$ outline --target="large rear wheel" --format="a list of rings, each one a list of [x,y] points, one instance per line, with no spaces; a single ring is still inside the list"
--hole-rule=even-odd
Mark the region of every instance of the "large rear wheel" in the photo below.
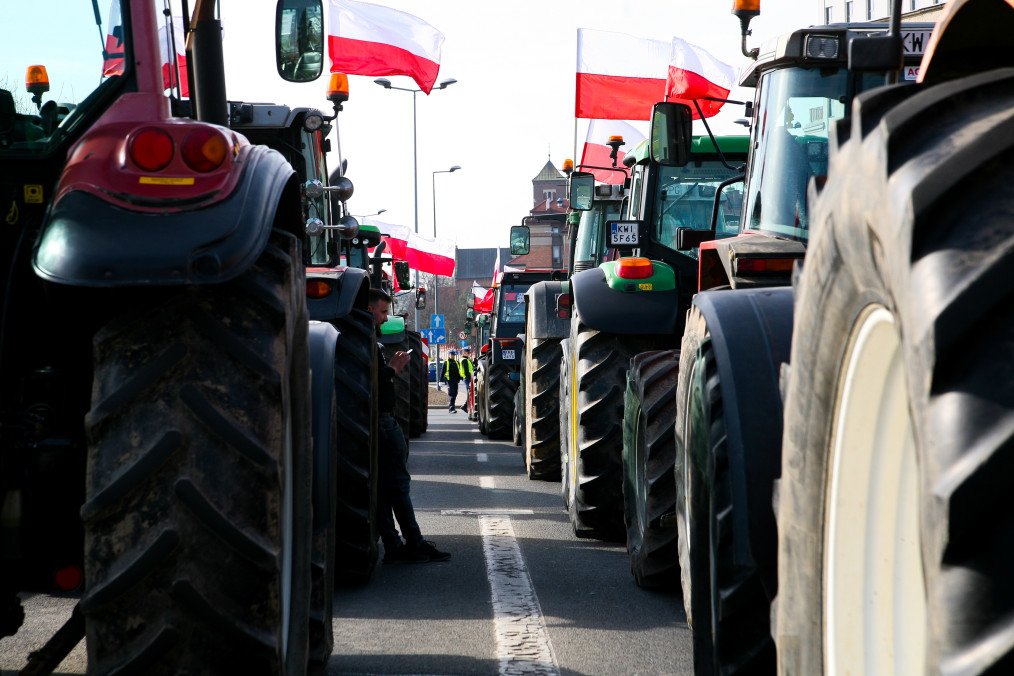
[[[642,353],[632,359],[628,376],[623,423],[623,491],[627,549],[632,573],[638,585],[644,587],[676,587],[679,579],[676,529],[673,525],[662,526],[662,518],[675,512],[676,492],[674,479],[676,399],[679,351],[671,350]]]
[[[486,428],[488,436],[492,439],[508,439],[512,437],[512,428],[514,420],[514,396],[518,386],[516,381],[510,379],[511,369],[501,361],[495,364],[490,363],[486,375],[487,409]]]
[[[758,568],[750,563],[737,561],[737,535],[743,532],[734,527],[734,504],[727,443],[727,423],[718,366],[707,323],[696,306],[689,313],[681,347],[677,398],[675,479],[677,487],[677,521],[679,561],[685,609],[692,635],[695,672],[700,674],[769,673],[774,665],[774,646],[769,633],[769,604]]]
[[[520,402],[524,407],[524,431],[521,436],[524,442],[526,471],[531,480],[560,481],[560,401],[559,397],[560,383],[561,340],[557,338],[532,339],[525,341],[525,371],[524,402]],[[529,331],[531,331],[531,318],[529,318]]]
[[[1014,493],[1009,489],[1014,462],[1014,239],[1011,151],[1014,141],[1014,71],[1007,69],[954,80],[930,88],[892,87],[868,93],[855,102],[851,124],[834,139],[829,179],[817,203],[811,243],[798,289],[786,415],[779,503],[779,584],[775,628],[780,668],[787,674],[831,673],[849,668],[858,673],[1013,673],[1014,659]]]
[[[340,333],[335,369],[335,389],[339,412],[338,504],[336,518],[335,582],[342,585],[365,583],[369,580],[378,558],[376,519],[378,469],[377,349],[373,319],[368,310],[355,309],[335,322]]]
[[[97,333],[94,342],[93,406],[86,419],[88,443],[87,500],[83,507],[87,588],[80,605],[85,615],[90,668],[98,673],[303,673],[307,666],[310,589],[311,520],[311,448],[309,432],[309,377],[301,263],[298,240],[276,233],[255,266],[230,283],[181,289],[159,305],[127,309]]]
[[[425,433],[428,427],[428,376],[426,359],[422,351],[422,339],[420,333],[413,331],[406,332],[408,348],[412,350],[411,363],[405,368],[410,369],[411,391],[411,398],[410,405],[411,409],[409,425],[411,436],[415,438]]]

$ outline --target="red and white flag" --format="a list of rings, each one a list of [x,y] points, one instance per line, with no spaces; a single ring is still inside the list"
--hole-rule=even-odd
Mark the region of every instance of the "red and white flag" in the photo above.
[[[453,241],[441,239],[430,239],[412,232],[409,237],[405,260],[409,263],[410,268],[434,275],[450,277],[454,275],[456,247]]]
[[[643,123],[614,120],[590,120],[580,163],[582,171],[590,171],[598,182],[617,185],[622,185],[627,175],[627,171],[614,171],[602,169],[588,169],[587,166],[612,167],[612,149],[607,143],[611,136],[622,136],[624,142],[617,154],[617,169],[624,170],[623,159],[631,149],[646,138],[646,132],[639,128]]]
[[[671,46],[668,42],[641,38],[621,33],[584,29],[578,29],[575,117],[582,118],[626,120],[649,120],[653,104],[663,100],[666,81],[664,75],[669,65]]]
[[[186,47],[186,35],[183,28],[183,21],[181,17],[173,17],[172,26],[166,23],[159,28],[159,51],[162,62],[163,85],[165,89],[175,89],[178,81],[181,98],[189,98],[188,73],[188,65],[185,51]],[[171,65],[173,52],[175,52],[176,68]]]
[[[495,286],[499,283],[501,275],[501,252],[499,247],[497,247],[496,252],[496,258],[495,258],[491,285]]]
[[[122,21],[119,0],[112,0],[106,21],[108,28],[105,38],[103,72],[103,77],[108,77],[123,74],[124,60],[124,49]]]
[[[331,61],[331,71],[357,75],[406,75],[412,77],[423,92],[430,93],[438,74],[443,34],[432,26],[416,16],[386,7],[354,0],[328,0],[328,48]]]
[[[472,290],[473,298],[472,306],[474,311],[479,312],[488,312],[492,311],[494,294],[493,289],[486,289],[473,282]]]
[[[671,53],[665,90],[666,100],[685,103],[691,107],[694,119],[699,119],[700,116],[692,101],[697,100],[705,117],[710,117],[718,113],[725,102],[712,100],[708,98],[726,99],[735,83],[735,73],[732,67],[716,58],[706,50],[679,38],[673,38],[671,45]]]

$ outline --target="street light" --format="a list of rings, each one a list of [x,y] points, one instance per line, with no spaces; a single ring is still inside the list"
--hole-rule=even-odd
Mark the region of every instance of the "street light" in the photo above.
[[[414,230],[417,235],[419,231],[418,205],[417,137],[416,94],[422,90],[418,89],[397,87],[392,85],[391,81],[385,78],[378,78],[373,81],[385,89],[412,92],[413,118],[413,176],[414,210],[415,219]],[[445,89],[456,82],[456,79],[448,78],[439,83],[435,89]],[[419,311],[418,306],[415,310],[415,320],[416,330],[419,330]],[[418,289],[418,270],[415,270],[415,285]]]
[[[432,172],[433,220],[433,236],[435,241],[437,234],[437,215],[435,194],[435,176],[440,173],[451,173],[461,169],[457,164],[446,170],[438,170]],[[439,314],[438,308],[439,288],[439,279],[438,275],[434,275],[434,293],[433,314]],[[437,377],[437,389],[440,390],[440,383],[439,379],[440,371],[440,353],[439,344],[437,344],[437,357],[436,361]]]

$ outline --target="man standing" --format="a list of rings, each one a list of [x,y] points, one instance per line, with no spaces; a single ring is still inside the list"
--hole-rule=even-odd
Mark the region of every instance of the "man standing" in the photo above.
[[[439,551],[431,542],[424,540],[415,517],[410,495],[410,475],[407,468],[408,446],[400,426],[393,414],[395,403],[394,377],[404,369],[411,359],[410,353],[397,351],[388,362],[378,349],[378,407],[379,411],[378,432],[378,528],[385,549],[384,563],[420,563],[449,560],[450,553]],[[368,307],[373,317],[377,333],[388,318],[391,296],[378,289],[370,289]],[[404,543],[394,523],[395,516],[402,530]]]
[[[448,409],[450,413],[457,413],[456,400],[459,382],[464,379],[464,371],[461,363],[457,359],[457,350],[451,349],[447,360],[445,363],[445,369],[443,377],[448,386],[448,396],[449,400]]]
[[[471,349],[468,345],[463,348],[462,368],[465,384],[465,402],[464,407],[467,413],[471,413],[472,401],[472,386],[475,366],[471,356]]]

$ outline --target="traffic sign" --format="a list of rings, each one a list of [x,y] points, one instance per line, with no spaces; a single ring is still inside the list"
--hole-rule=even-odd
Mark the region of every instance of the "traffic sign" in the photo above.
[[[459,331],[459,332],[458,336],[460,340],[464,340],[467,338],[467,334],[463,331]]]
[[[445,325],[445,319],[444,315],[440,314],[432,314],[431,317],[431,329],[439,329],[443,332]]]
[[[424,328],[420,330],[421,335],[431,344],[446,344],[446,331],[442,328]]]

